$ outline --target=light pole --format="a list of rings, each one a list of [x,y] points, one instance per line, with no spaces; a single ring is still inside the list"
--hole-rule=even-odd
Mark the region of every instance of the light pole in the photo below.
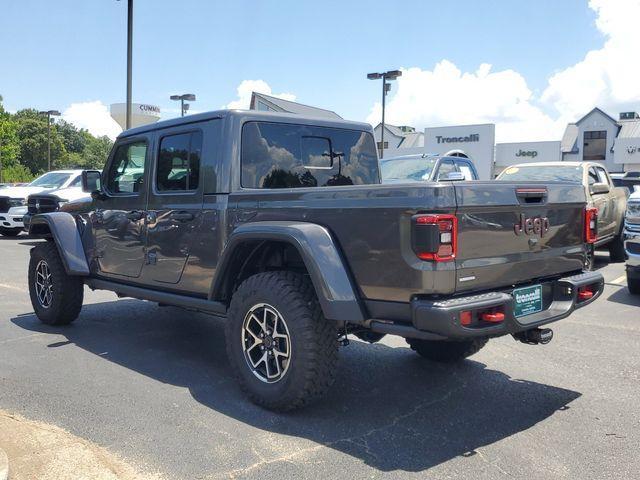
[[[170,98],[171,100],[178,101],[178,99],[181,103],[181,116],[182,118],[185,114],[186,110],[188,110],[190,104],[186,104],[183,102],[188,101],[193,101],[197,100],[195,94],[183,94],[181,95],[171,95]]]
[[[51,116],[59,116],[62,114],[56,110],[49,110],[47,111],[40,111],[39,114],[43,115],[47,115],[47,153],[48,167],[48,171],[51,171],[51,162],[50,141],[51,139],[50,134],[51,120]]]
[[[127,65],[126,104],[125,125],[125,129],[131,128],[132,104],[132,45],[133,23],[133,0],[127,0],[128,4],[127,13]]]
[[[367,74],[367,78],[371,80],[375,80],[382,79],[382,114],[381,131],[380,154],[380,158],[383,158],[384,150],[384,140],[385,118],[385,112],[386,96],[391,87],[391,83],[387,83],[387,80],[394,80],[401,76],[402,72],[399,70],[393,70],[380,73],[371,73]]]

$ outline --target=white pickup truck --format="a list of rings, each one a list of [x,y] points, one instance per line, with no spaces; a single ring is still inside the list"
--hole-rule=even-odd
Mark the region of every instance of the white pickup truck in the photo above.
[[[64,203],[87,196],[82,190],[81,179],[83,169],[67,170],[52,171],[44,174],[25,186],[3,188],[0,192],[0,234],[4,236],[17,236],[25,228],[24,217],[39,213],[55,211]],[[33,205],[28,204],[31,198]]]

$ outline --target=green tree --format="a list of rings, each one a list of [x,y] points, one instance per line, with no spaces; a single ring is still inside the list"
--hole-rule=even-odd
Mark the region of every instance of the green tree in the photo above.
[[[84,153],[86,161],[85,166],[88,168],[93,168],[102,170],[107,160],[109,154],[113,145],[113,141],[107,136],[94,137],[86,131],[87,141],[86,148]]]
[[[77,128],[72,124],[62,119],[56,122],[56,128],[57,132],[61,137],[66,150],[69,153],[75,152],[76,153],[81,153],[85,150],[87,142],[86,134],[88,134],[87,130]]]
[[[4,182],[8,180],[4,173],[8,168],[17,164],[19,152],[19,143],[17,135],[17,125],[10,114],[4,111],[2,103],[2,97],[0,94],[0,167],[3,171],[0,171],[0,181]]]
[[[18,111],[14,117],[18,125],[17,134],[20,146],[19,159],[20,163],[27,168],[34,174],[47,170],[47,118],[37,114],[37,111],[30,109]],[[65,163],[67,154],[62,139],[58,134],[54,124],[51,127],[51,159],[52,169]]]
[[[29,182],[33,180],[34,176],[27,168],[20,164],[14,164],[3,170],[3,182],[12,183],[16,183]]]

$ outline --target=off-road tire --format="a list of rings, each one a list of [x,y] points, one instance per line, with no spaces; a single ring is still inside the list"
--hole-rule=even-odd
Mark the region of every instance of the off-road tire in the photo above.
[[[630,293],[636,295],[640,295],[640,278],[637,277],[633,278],[629,276],[629,273],[627,273],[627,283],[628,289]]]
[[[1,235],[9,237],[16,237],[23,231],[20,229],[11,229],[1,228],[0,231],[0,235]]]
[[[81,278],[67,275],[56,246],[52,241],[42,242],[31,250],[28,275],[30,299],[36,315],[42,322],[48,325],[68,325],[77,318],[81,310],[83,302],[83,283]],[[36,271],[40,262],[45,262],[50,272],[52,289],[50,304],[46,307],[41,303],[36,292]]]
[[[464,359],[476,353],[484,347],[488,341],[486,337],[465,341],[434,341],[418,339],[406,339],[411,349],[423,357],[433,361],[447,363],[453,363]]]
[[[618,235],[609,243],[608,248],[610,256],[610,262],[616,263],[620,263],[626,261],[626,257],[622,235]]]
[[[312,284],[304,275],[288,271],[275,271],[257,274],[246,279],[233,294],[230,305],[225,330],[227,354],[233,371],[242,389],[254,403],[271,410],[286,411],[302,407],[324,395],[333,384],[338,360],[338,337],[336,323],[324,318]],[[256,376],[245,357],[245,347],[242,340],[245,318],[255,305],[266,304],[276,309],[285,322],[290,337],[290,354],[287,369],[276,383],[267,383]]]

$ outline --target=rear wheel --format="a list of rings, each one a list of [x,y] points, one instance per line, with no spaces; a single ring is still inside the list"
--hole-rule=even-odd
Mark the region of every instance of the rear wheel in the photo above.
[[[74,321],[79,315],[83,301],[83,283],[81,278],[67,275],[59,255],[57,248],[53,242],[48,241],[38,245],[31,250],[31,256],[29,266],[29,291],[32,305],[36,315],[43,323],[50,325],[66,325]]]
[[[622,235],[617,235],[611,242],[608,247],[610,255],[610,261],[616,263],[625,262],[626,257]]]
[[[6,228],[1,228],[0,230],[0,234],[4,236],[11,237],[15,237],[19,235],[23,229],[17,228],[10,229]]]
[[[630,293],[636,295],[640,295],[640,277],[633,277],[635,278],[630,277],[629,273],[627,271],[627,285]]]
[[[595,258],[595,247],[592,245],[587,245],[587,249],[585,257],[584,266],[584,270],[588,271],[592,271],[594,270]]]
[[[323,395],[333,383],[337,362],[337,329],[334,323],[324,318],[312,285],[304,275],[285,271],[261,273],[250,277],[241,284],[232,297],[225,331],[227,353],[232,367],[242,389],[254,403],[273,410],[284,411],[301,407]]]
[[[430,360],[438,362],[451,363],[460,361],[476,353],[485,346],[488,341],[488,338],[481,338],[465,341],[434,341],[408,338],[406,340],[412,350],[413,350],[421,356]]]

